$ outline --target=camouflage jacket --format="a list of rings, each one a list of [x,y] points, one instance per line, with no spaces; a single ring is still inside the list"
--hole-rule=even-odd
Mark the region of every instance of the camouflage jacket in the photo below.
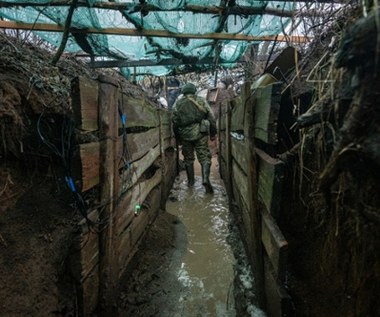
[[[173,123],[173,127],[176,137],[182,140],[191,141],[199,139],[205,135],[200,132],[200,123],[202,119],[208,119],[210,123],[210,136],[212,137],[216,135],[216,124],[214,116],[209,105],[205,99],[194,95],[186,95],[182,98],[178,100],[174,106],[172,119]]]

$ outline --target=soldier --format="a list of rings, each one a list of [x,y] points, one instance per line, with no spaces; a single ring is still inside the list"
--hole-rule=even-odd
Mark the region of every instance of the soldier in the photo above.
[[[182,152],[188,180],[188,185],[191,186],[194,184],[194,159],[195,161],[194,151],[196,152],[197,158],[201,165],[202,169],[202,183],[208,193],[212,193],[213,189],[209,179],[211,163],[211,153],[208,146],[208,138],[210,135],[210,140],[215,140],[216,134],[216,125],[214,116],[209,105],[205,99],[195,95],[196,91],[196,87],[192,83],[188,83],[183,86],[181,90],[183,97],[175,103],[173,111],[173,127],[177,142],[182,145]]]

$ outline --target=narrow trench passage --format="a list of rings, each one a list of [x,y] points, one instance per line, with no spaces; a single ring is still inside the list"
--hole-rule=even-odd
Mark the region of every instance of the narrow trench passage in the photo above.
[[[206,194],[201,182],[199,163],[195,164],[195,185],[189,189],[184,171],[177,177],[166,205],[166,212],[162,213],[152,227],[140,249],[134,269],[127,279],[123,281],[119,307],[120,316],[151,316],[196,317],[213,316],[220,317],[245,316],[262,317],[267,316],[254,305],[255,297],[253,276],[244,251],[238,232],[228,208],[228,198],[222,181],[219,176],[217,159],[214,159],[210,178],[214,188],[214,195]]]

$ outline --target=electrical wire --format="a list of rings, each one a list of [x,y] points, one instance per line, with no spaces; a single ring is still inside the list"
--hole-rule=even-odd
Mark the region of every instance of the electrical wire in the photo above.
[[[131,158],[128,147],[128,137],[127,130],[126,126],[127,116],[123,111],[122,106],[124,103],[124,94],[122,85],[120,84],[121,95],[121,99],[118,105],[118,111],[121,122],[122,136],[123,143],[122,144],[123,146],[121,155],[119,163],[123,163],[121,171],[121,181],[123,185],[126,182],[131,179]]]
[[[67,186],[70,190],[73,196],[76,205],[80,213],[86,221],[88,226],[89,230],[100,223],[88,218],[88,206],[82,196],[81,192],[77,188],[74,181],[72,176],[71,163],[73,151],[72,144],[73,131],[74,123],[71,118],[67,116],[63,116],[63,120],[61,125],[60,138],[60,146],[57,147],[56,145],[49,141],[47,137],[45,137],[41,129],[41,125],[44,112],[42,112],[38,119],[37,124],[37,132],[39,136],[42,141],[53,153],[55,155],[60,158],[64,171],[64,176]],[[44,123],[47,124],[46,120]]]

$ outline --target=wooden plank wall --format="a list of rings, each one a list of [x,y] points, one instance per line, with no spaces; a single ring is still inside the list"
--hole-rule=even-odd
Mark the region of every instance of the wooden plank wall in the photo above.
[[[147,99],[128,96],[120,89],[120,85],[111,78],[101,77],[96,81],[83,78],[78,78],[73,81],[73,106],[75,114],[76,125],[83,139],[92,141],[79,144],[80,173],[75,180],[83,195],[89,192],[93,204],[99,206],[91,212],[93,220],[101,220],[97,230],[87,230],[84,224],[79,243],[80,254],[76,258],[73,269],[78,277],[78,300],[82,316],[91,316],[96,308],[104,315],[113,315],[112,307],[114,300],[115,283],[125,271],[148,227],[155,219],[160,209],[164,209],[166,200],[175,178],[175,162],[174,141],[170,121],[170,113],[155,106]]]
[[[284,174],[284,166],[282,162],[272,157],[262,149],[258,148],[255,141],[260,140],[257,144],[264,144],[275,145],[279,110],[279,88],[274,84],[252,90],[250,83],[246,83],[242,90],[242,96],[230,103],[228,110],[220,118],[219,145],[219,157],[221,176],[225,183],[230,200],[239,207],[237,216],[241,224],[241,233],[253,266],[255,270],[257,285],[257,295],[266,294],[259,300],[262,307],[266,307],[269,316],[289,316],[290,298],[284,287],[286,273],[287,251],[287,242],[276,222],[281,212],[281,190]]]

